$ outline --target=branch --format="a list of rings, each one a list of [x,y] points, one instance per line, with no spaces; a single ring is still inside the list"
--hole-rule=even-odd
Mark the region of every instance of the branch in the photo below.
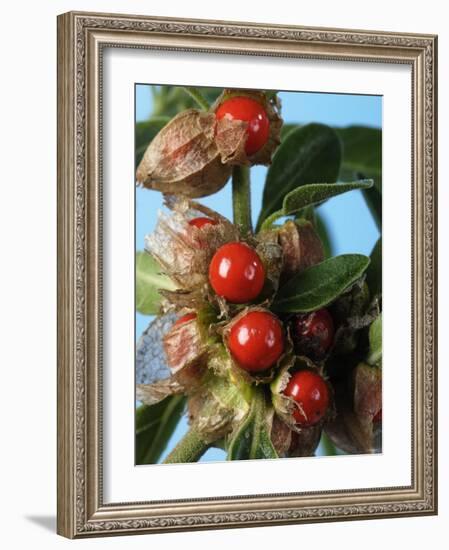
[[[193,426],[189,430],[172,451],[165,459],[163,463],[183,463],[196,462],[205,452],[210,447],[210,443],[206,443],[198,431]]]
[[[232,189],[233,211],[234,223],[241,226],[242,233],[252,232],[251,210],[250,189],[250,171],[248,166],[234,166],[232,176]]]

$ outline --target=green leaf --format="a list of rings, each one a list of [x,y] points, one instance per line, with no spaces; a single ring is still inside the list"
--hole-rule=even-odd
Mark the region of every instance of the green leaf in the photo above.
[[[325,306],[334,300],[360,277],[368,266],[370,261],[368,257],[358,254],[345,254],[328,259],[303,271],[288,281],[278,292],[273,307],[277,311],[282,312],[303,313],[313,311]]]
[[[184,396],[171,396],[152,406],[142,405],[136,409],[136,449],[135,454],[136,464],[154,464],[158,462],[168,443],[184,411],[185,405],[185,400]]]
[[[381,175],[382,155],[382,130],[363,126],[351,126],[344,128],[337,128],[336,131],[342,141],[343,149],[343,156],[341,169],[343,173],[350,173],[354,174],[361,173],[368,177],[376,179],[375,184],[376,188],[381,192],[381,182],[376,180]]]
[[[281,142],[284,141],[288,134],[293,130],[299,127],[301,125],[297,124],[293,124],[285,123],[282,125],[281,132]]]
[[[378,229],[381,230],[382,226],[382,197],[381,193],[377,191],[378,190],[374,187],[370,189],[362,191],[365,201],[370,211]]]
[[[135,130],[135,165],[138,166],[148,146],[157,134],[169,121],[171,117],[161,116],[151,118],[147,121],[136,123]]]
[[[343,158],[340,175],[340,179],[369,178],[374,179],[374,185],[371,189],[363,191],[364,198],[379,228],[381,227],[382,211],[382,130],[378,129],[361,126],[352,126],[345,128],[335,129],[343,144]]]
[[[334,197],[349,191],[360,189],[369,189],[373,184],[373,180],[359,180],[361,181],[350,182],[338,184],[334,183],[317,183],[300,186],[289,193],[284,197],[282,208],[269,216],[262,225],[262,228],[270,225],[277,219],[282,217],[296,214],[305,208],[311,206],[316,205],[329,198]]]
[[[159,289],[174,290],[177,288],[169,277],[160,273],[160,267],[152,256],[147,252],[140,251],[136,253],[136,310],[145,315],[158,314],[160,302],[162,298],[158,291]]]
[[[309,124],[302,127],[298,127],[289,132],[275,153],[272,163],[268,171],[263,195],[262,208],[258,223],[259,230],[263,221],[274,212],[281,209],[285,195],[299,186],[311,183],[336,181],[339,173],[341,160],[341,148],[340,141],[335,131],[330,127],[320,124]]]
[[[366,281],[370,290],[371,296],[380,295],[382,292],[382,238],[380,237],[376,243],[370,255],[371,261],[370,265],[367,270],[366,277],[367,275]]]
[[[373,322],[370,326],[369,331],[369,354],[367,358],[367,362],[371,365],[375,366],[379,366],[381,362],[382,358],[382,317],[380,314]]]
[[[304,207],[317,204],[329,198],[337,196],[346,192],[358,189],[369,189],[373,184],[372,180],[361,180],[353,182],[337,184],[333,183],[321,183],[304,185],[287,194],[284,199],[282,213],[286,216],[294,214]]]
[[[237,430],[228,446],[228,451],[227,460],[269,459],[278,457],[271,441],[266,415],[265,398],[263,391],[259,389],[254,392],[249,412]]]

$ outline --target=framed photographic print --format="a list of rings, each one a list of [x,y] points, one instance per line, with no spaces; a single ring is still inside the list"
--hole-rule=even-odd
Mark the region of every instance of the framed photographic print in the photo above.
[[[58,533],[73,538],[92,536],[436,514],[437,508],[436,397],[436,36],[70,12],[58,18]]]

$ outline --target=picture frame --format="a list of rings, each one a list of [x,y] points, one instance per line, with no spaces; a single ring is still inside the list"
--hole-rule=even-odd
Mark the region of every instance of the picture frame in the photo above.
[[[96,536],[273,525],[313,522],[429,515],[437,513],[437,223],[437,36],[410,34],[164,18],[124,15],[71,12],[58,16],[58,468],[58,533],[69,538]],[[402,485],[236,495],[219,494],[205,497],[154,499],[150,490],[146,500],[106,502],[104,498],[105,482],[103,427],[108,411],[103,408],[103,380],[105,355],[103,351],[104,285],[107,278],[103,264],[103,244],[106,238],[103,222],[105,199],[103,185],[103,54],[108,49],[133,51],[200,52],[205,55],[234,55],[250,59],[259,57],[298,60],[318,60],[356,64],[385,64],[392,67],[405,66],[411,70],[411,180],[410,273],[412,294],[410,311],[411,415],[410,484]]]

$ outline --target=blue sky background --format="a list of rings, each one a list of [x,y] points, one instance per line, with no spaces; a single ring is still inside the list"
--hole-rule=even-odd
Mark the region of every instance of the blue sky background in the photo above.
[[[371,96],[301,92],[280,92],[279,96],[282,102],[282,116],[285,123],[305,123],[318,122],[332,126],[343,127],[353,125],[363,125],[378,128],[382,128],[382,96]],[[354,191],[326,201],[319,209],[332,235],[332,254],[357,253],[369,255],[380,234],[373,220],[360,191]],[[157,211],[162,208],[162,197],[160,193],[140,188],[136,189],[136,250],[142,250],[144,245],[144,236],[153,230],[157,219]],[[227,185],[223,189],[214,195],[200,199],[202,203],[232,220],[231,186]],[[261,208],[263,187],[267,168],[258,166],[251,169],[252,193],[251,202],[254,222]],[[151,86],[138,84],[135,89],[136,111],[136,121],[146,120],[151,116],[152,106]],[[187,423],[184,418],[173,435],[165,454],[169,452],[187,429]],[[151,317],[136,313],[136,339],[151,321]],[[201,461],[225,460],[225,452],[212,448],[202,457]]]

